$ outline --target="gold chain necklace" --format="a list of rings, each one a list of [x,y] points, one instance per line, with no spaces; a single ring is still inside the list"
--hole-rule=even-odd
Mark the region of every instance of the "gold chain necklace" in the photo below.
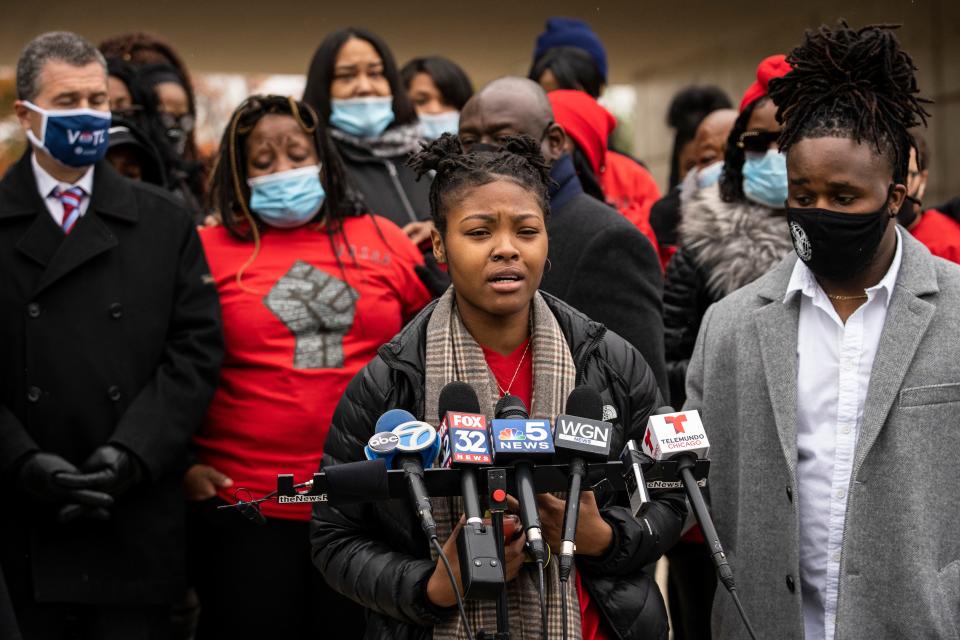
[[[523,353],[511,380],[506,390],[504,390],[494,376],[498,389],[501,393],[501,397],[508,395],[524,361],[526,355],[530,345],[530,340],[528,340]]]
[[[868,299],[868,295],[866,294],[850,296],[841,295],[837,295],[827,294],[828,298],[835,301],[840,301],[859,300]]]

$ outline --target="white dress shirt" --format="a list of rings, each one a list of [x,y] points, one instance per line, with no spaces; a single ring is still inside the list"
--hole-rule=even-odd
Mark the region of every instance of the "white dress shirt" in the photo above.
[[[868,299],[843,323],[809,268],[800,259],[796,263],[784,298],[785,303],[798,292],[801,297],[799,314],[796,430],[798,459],[797,474],[799,521],[799,555],[805,640],[833,640],[835,631],[840,567],[848,493],[856,444],[871,372],[902,258],[902,239],[897,228],[897,247],[889,270],[878,284],[866,290]]]
[[[81,187],[84,192],[79,207],[79,216],[83,217],[87,211],[92,194],[94,165],[91,165],[81,178],[74,183],[61,182],[52,176],[41,167],[36,158],[36,153],[31,153],[31,162],[37,185],[38,191],[55,223],[62,228],[64,212],[63,204],[56,194],[76,186]]]

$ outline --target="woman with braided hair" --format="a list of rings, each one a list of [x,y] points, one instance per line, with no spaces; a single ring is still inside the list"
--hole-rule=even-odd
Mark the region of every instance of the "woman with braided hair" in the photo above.
[[[960,429],[955,428],[960,392],[960,268],[936,257],[895,222],[905,196],[912,138],[909,129],[927,119],[910,56],[901,48],[892,25],[853,28],[844,23],[810,31],[787,58],[793,70],[768,85],[783,129],[778,144],[785,156],[788,185],[785,212],[795,251],[761,279],[724,298],[706,313],[687,376],[687,409],[701,409],[711,428],[711,498],[718,531],[725,542],[742,601],[761,638],[856,639],[957,637],[960,626],[960,501],[955,469],[932,461],[960,458]],[[718,640],[746,637],[731,599],[720,593],[714,600],[713,631]]]
[[[279,96],[253,96],[237,107],[222,138],[212,188],[212,207],[222,215],[223,226],[202,229],[201,237],[221,303],[227,355],[216,394],[194,442],[196,462],[185,474],[185,491],[192,504],[191,564],[202,609],[196,637],[359,637],[364,632],[360,608],[330,590],[310,564],[308,534],[309,506],[263,503],[262,514],[251,523],[235,510],[217,510],[219,506],[275,490],[278,473],[293,473],[299,482],[311,476],[319,463],[334,408],[351,377],[431,298],[413,270],[423,259],[396,226],[384,219],[360,214],[349,195],[340,160],[321,120],[302,102]],[[265,614],[241,610],[252,605]]]
[[[376,358],[353,379],[338,406],[324,452],[323,467],[361,460],[379,415],[397,407],[437,426],[440,389],[457,379],[475,388],[483,414],[492,417],[497,400],[508,393],[521,398],[532,417],[552,419],[562,411],[568,394],[576,385],[587,384],[599,392],[613,426],[610,453],[616,457],[627,439],[641,439],[648,417],[661,401],[655,379],[641,355],[624,340],[557,299],[538,290],[547,262],[548,168],[532,137],[507,137],[502,148],[464,152],[457,137],[445,134],[415,156],[411,164],[417,173],[436,172],[430,191],[434,257],[447,266],[453,285],[381,350]],[[576,536],[576,579],[560,583],[555,561],[546,567],[546,610],[538,607],[537,572],[524,567],[524,535],[508,541],[504,558],[511,637],[561,639],[564,621],[571,639],[667,639],[668,628],[664,604],[653,578],[642,571],[676,541],[685,512],[684,497],[676,491],[659,492],[644,518],[636,520],[620,495],[584,492]],[[396,500],[385,503],[337,506],[317,504],[312,529],[314,562],[331,586],[367,608],[367,638],[412,640],[468,638],[468,631],[457,614],[456,593],[437,555],[433,555],[408,503]],[[433,498],[432,504],[440,541],[455,573],[459,573],[456,539],[463,506],[458,498]],[[556,553],[559,548],[564,501],[547,493],[537,497],[544,539]],[[495,603],[469,600],[464,614],[472,631],[496,632]]]

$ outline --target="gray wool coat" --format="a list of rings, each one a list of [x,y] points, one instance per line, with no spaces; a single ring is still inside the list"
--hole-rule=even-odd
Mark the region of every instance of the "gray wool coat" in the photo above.
[[[870,378],[851,480],[842,550],[836,640],[921,639],[960,638],[960,267],[935,257],[907,233],[903,233],[903,259]],[[798,297],[782,302],[796,258],[792,253],[769,273],[712,306],[705,315],[688,372],[686,409],[699,409],[711,443],[710,485],[713,516],[734,571],[738,592],[760,639],[769,640],[803,639],[798,550],[796,403]],[[729,595],[720,585],[713,605],[714,640],[748,638]]]

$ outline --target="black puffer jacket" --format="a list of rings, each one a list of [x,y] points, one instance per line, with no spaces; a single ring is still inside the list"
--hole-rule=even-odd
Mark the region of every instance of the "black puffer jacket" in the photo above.
[[[431,638],[431,625],[455,614],[455,609],[437,609],[425,597],[426,583],[434,569],[426,539],[406,501],[396,500],[384,503],[334,507],[323,503],[315,506],[311,531],[314,563],[332,587],[368,608],[366,638],[416,640]],[[616,495],[599,496],[602,515],[614,529],[614,543],[604,558],[578,558],[577,564],[586,586],[616,638],[624,640],[667,639],[668,627],[664,604],[653,578],[641,571],[677,541],[686,509],[682,492],[662,492],[641,524],[615,502]],[[337,408],[325,447],[322,467],[360,460],[378,417],[389,408],[403,408],[422,419],[426,328],[436,302],[425,308],[399,335],[379,349],[379,355],[352,380]],[[588,384],[601,391],[604,404],[613,406],[617,415],[610,450],[615,457],[627,439],[641,439],[648,416],[661,401],[655,380],[641,355],[622,339],[550,295],[543,294],[569,343],[577,371],[577,384]]]
[[[688,362],[693,350],[703,316],[710,305],[764,274],[793,249],[784,213],[750,202],[726,203],[720,197],[718,185],[696,190],[695,183],[686,181],[693,192],[681,197],[681,220],[678,230],[678,250],[667,266],[663,296],[664,306],[665,347],[671,402],[679,408],[685,400],[685,380]]]
[[[348,178],[363,198],[366,211],[387,218],[402,228],[408,223],[430,219],[429,194],[431,179],[427,178],[417,181],[416,175],[406,164],[407,156],[383,158],[374,156],[370,151],[334,137],[334,142],[340,154]]]

